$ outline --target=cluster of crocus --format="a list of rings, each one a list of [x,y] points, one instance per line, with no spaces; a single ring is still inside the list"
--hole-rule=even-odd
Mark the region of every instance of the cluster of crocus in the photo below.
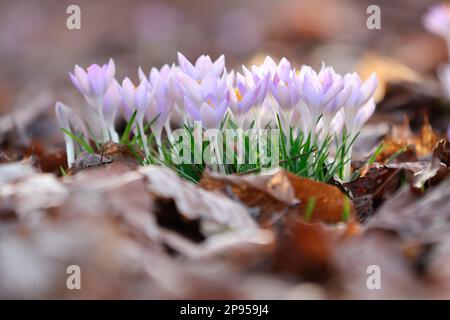
[[[306,65],[296,70],[285,57],[277,63],[268,56],[260,66],[242,67],[242,72],[227,71],[225,67],[225,58],[222,54],[215,62],[209,56],[201,55],[194,64],[178,52],[178,65],[165,65],[160,69],[152,68],[148,76],[139,68],[139,84],[135,86],[130,79],[125,78],[120,85],[114,78],[115,66],[111,59],[107,65],[92,65],[85,71],[77,65],[70,77],[73,83],[96,113],[102,133],[96,140],[102,142],[109,140],[118,141],[119,137],[114,128],[116,117],[120,114],[128,121],[134,116],[133,131],[141,137],[141,141],[146,157],[150,156],[150,148],[147,139],[147,128],[154,137],[160,159],[164,158],[162,151],[162,137],[172,138],[171,119],[174,114],[185,123],[178,123],[179,127],[191,126],[195,123],[200,123],[203,130],[213,129],[222,130],[232,123],[234,128],[243,129],[251,126],[258,129],[277,128],[290,138],[286,139],[287,144],[298,135],[309,136],[315,143],[319,144],[331,137],[337,141],[342,141],[342,137],[352,140],[357,136],[358,132],[374,111],[375,105],[373,97],[377,84],[377,79],[374,74],[364,83],[356,73],[341,75],[335,72],[332,67],[323,65],[319,72]],[[66,113],[71,111],[57,103],[57,110],[62,128],[70,129]],[[345,175],[348,179],[351,151],[347,148],[346,155],[348,164]],[[70,141],[71,137],[67,137],[66,142]]]

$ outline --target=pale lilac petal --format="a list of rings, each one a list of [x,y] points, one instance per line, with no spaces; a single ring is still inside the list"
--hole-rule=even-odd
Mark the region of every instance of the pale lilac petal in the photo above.
[[[378,80],[375,73],[372,73],[372,74],[366,82],[362,85],[361,90],[364,96],[364,100],[366,101],[371,98],[374,94],[378,85]]]
[[[77,65],[76,65],[74,69],[74,73],[75,77],[76,78],[81,89],[80,91],[84,94],[86,95],[90,94],[88,77],[86,73],[82,68]]]
[[[63,128],[66,130],[70,131],[69,116],[70,118],[71,110],[66,105],[61,102],[58,101],[55,106],[55,109],[56,117],[61,128]]]
[[[105,76],[104,71],[101,67],[95,64],[88,67],[87,72],[89,83],[96,98],[102,98],[105,92],[106,88]]]
[[[184,74],[180,77],[179,82],[178,82],[185,96],[189,97],[192,100],[196,103],[200,104],[203,100],[204,95],[200,86],[195,80],[188,76]]]
[[[200,113],[197,106],[195,104],[192,100],[187,97],[184,98],[184,103],[186,110],[192,119],[196,121],[200,121],[201,119]]]
[[[141,67],[139,67],[138,72],[138,77],[140,82],[145,81],[143,80],[148,80],[147,77]]]
[[[110,58],[107,66],[105,74],[106,78],[106,86],[109,87],[112,83],[114,79],[115,75],[115,64],[112,58]]]
[[[135,93],[136,89],[134,85],[129,78],[125,78],[122,83],[121,92],[122,98],[127,108],[133,111],[137,108],[135,100]],[[126,110],[126,113],[128,113],[128,110]]]
[[[202,123],[203,128],[213,128],[218,126],[218,121],[219,123],[218,117],[215,110],[209,105],[207,103],[203,103],[200,108],[200,115]]]
[[[212,69],[212,73],[213,71],[218,77],[222,75],[224,71],[225,65],[225,57],[226,56],[222,55],[213,63]]]
[[[209,72],[203,79],[201,85],[200,85],[204,96],[205,96],[211,93],[216,93],[217,89],[217,77],[213,72]]]
[[[192,65],[192,63],[187,60],[186,57],[179,52],[178,51],[177,57],[178,55],[178,60],[181,70],[196,80],[199,80],[198,72],[196,68]]]
[[[272,93],[281,108],[288,108],[291,106],[289,88],[283,84],[278,84],[276,87],[275,85],[271,83],[271,87]]]
[[[76,87],[78,91],[84,95],[86,95],[88,94],[81,85],[79,81],[77,79],[73,74],[69,72],[69,76],[71,81],[75,87]]]
[[[136,104],[138,112],[145,112],[149,105],[150,99],[149,89],[148,82],[146,81],[142,81],[138,87],[137,87],[135,95]]]
[[[373,98],[371,98],[365,105],[361,107],[361,108],[356,115],[354,119],[354,127],[357,128],[361,128],[367,121],[371,116],[373,113],[375,109],[375,103]]]
[[[206,55],[201,55],[197,60],[195,66],[198,72],[200,78],[202,78],[206,76],[206,74],[207,74],[213,70],[213,63],[210,57]]]

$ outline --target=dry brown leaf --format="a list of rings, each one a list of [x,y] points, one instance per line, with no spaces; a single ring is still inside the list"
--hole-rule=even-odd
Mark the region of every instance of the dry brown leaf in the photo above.
[[[402,148],[406,148],[406,151],[401,153],[396,157],[396,161],[400,162],[409,161],[417,161],[418,158],[424,157],[430,155],[441,138],[432,128],[426,116],[419,134],[415,134],[411,131],[407,117],[402,124],[393,126],[390,133],[383,140],[384,149],[377,157],[378,162],[383,163],[387,161],[398,153]]]
[[[323,221],[329,223],[334,223],[342,220],[344,212],[346,197],[337,187],[327,184],[300,177],[281,169],[277,169],[258,175],[229,175],[225,176],[216,174],[206,174],[201,180],[200,185],[208,190],[219,190],[233,199],[237,199],[251,209],[257,209],[258,221],[263,225],[271,225],[283,216],[292,215],[299,217],[304,217],[309,200],[315,202],[311,216],[311,221]],[[350,203],[350,216],[353,216],[353,208]]]
[[[313,181],[313,180],[300,177],[288,172],[287,174],[295,192],[295,197],[301,200],[300,209],[304,213],[310,199],[315,199],[315,205],[312,214],[311,221],[322,221],[328,223],[335,223],[343,220],[346,203],[348,200],[349,219],[352,220],[355,212],[351,201],[336,187],[325,183]]]
[[[307,223],[303,222],[299,219],[289,218],[284,225],[284,229],[279,232],[273,259],[273,271],[278,272],[287,273],[301,277],[303,279],[320,282],[326,281],[332,273],[331,254],[334,245],[339,238],[339,234],[337,228],[326,228],[322,223]]]
[[[220,225],[238,229],[243,228],[256,228],[256,223],[251,217],[243,206],[229,199],[219,192],[209,192],[181,178],[171,169],[164,167],[150,165],[139,168],[139,172],[145,176],[148,182],[148,191],[158,198],[169,199],[173,200],[178,211],[186,218],[192,220],[202,219],[206,222],[212,222]]]

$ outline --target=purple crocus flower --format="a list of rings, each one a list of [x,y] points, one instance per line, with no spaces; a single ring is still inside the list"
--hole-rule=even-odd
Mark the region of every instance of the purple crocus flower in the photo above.
[[[229,75],[229,81],[228,85],[230,92],[230,109],[232,112],[234,117],[236,117],[238,121],[242,121],[244,118],[244,116],[249,110],[252,107],[256,104],[260,95],[261,88],[263,80],[256,82],[253,86],[249,87],[245,77],[238,72],[235,77],[234,70]]]
[[[354,135],[362,126],[364,124],[362,120],[367,121],[368,117],[361,117],[359,121],[355,123],[355,118],[360,110],[362,109],[373,96],[378,85],[378,81],[375,73],[372,74],[367,81],[363,83],[359,76],[355,73],[344,75],[344,87],[351,87],[351,93],[344,106],[344,121],[347,132],[347,134]]]
[[[269,59],[266,59],[263,69],[266,73],[269,72],[271,73],[271,78],[269,84],[272,94],[275,99],[280,107],[285,110],[291,109],[295,105],[296,105],[300,98],[299,92],[295,88],[295,70],[292,69],[289,61],[285,58],[282,58],[275,71],[274,69],[273,60]]]
[[[236,80],[245,85],[249,90],[259,85],[259,92],[256,101],[257,105],[261,106],[265,99],[267,92],[269,84],[270,76],[271,76],[270,72],[264,72],[256,67],[252,69],[255,71],[251,71],[244,66],[242,66],[243,74],[237,73]]]
[[[88,67],[86,71],[77,65],[75,67],[73,73],[69,73],[69,76],[72,82],[75,86],[83,95],[90,105],[95,109],[99,116],[103,135],[103,141],[109,140],[109,134],[107,126],[104,119],[103,108],[103,100],[106,93],[114,80],[115,70],[115,66],[114,62],[111,58],[107,64],[101,66],[94,64]]]
[[[58,101],[55,106],[55,111],[57,120],[61,128],[75,135],[81,134],[85,137],[87,137],[87,131],[84,123],[79,116],[75,113],[67,106],[63,103]],[[79,149],[79,148],[73,138],[68,135],[64,132],[64,138],[66,147],[66,151],[68,167],[70,168],[75,160],[76,153]]]
[[[147,79],[143,79],[136,88],[129,78],[125,78],[122,84],[121,91],[122,99],[124,103],[125,113],[133,112],[136,111],[136,118],[137,128],[143,140],[144,149],[146,157],[150,156],[147,143],[147,137],[144,132],[144,128],[143,123],[154,94],[155,90],[150,90],[150,85]]]
[[[299,82],[298,88],[302,95],[302,99],[309,109],[312,119],[311,119],[315,124],[319,119],[319,117],[325,113],[332,115],[326,118],[332,118],[348,97],[348,88],[342,94],[343,82],[342,76],[336,74],[331,67],[325,67],[324,64],[318,74],[310,66],[303,66],[298,76]]]
[[[368,80],[363,83],[359,76],[355,73],[344,75],[344,86],[346,87],[351,86],[351,93],[343,108],[341,110],[343,114],[347,138],[350,143],[353,140],[358,132],[373,113],[375,109],[375,105],[373,97],[378,83],[375,73],[370,76]],[[348,181],[351,176],[351,161],[352,147],[350,144],[346,157],[346,162],[344,166],[344,181]]]
[[[224,73],[225,67],[225,58],[222,54],[214,63],[208,55],[203,55],[198,58],[194,66],[185,56],[178,52],[178,56],[179,66],[181,70],[195,80],[200,81],[210,73],[213,73],[216,77],[220,77]]]
[[[86,72],[80,67],[77,64],[74,69],[74,73],[69,73],[70,78],[72,82],[79,91],[86,97],[93,100],[97,100],[103,98],[107,90],[112,83],[114,79],[115,71],[115,66],[114,62],[111,58],[107,65],[100,66],[96,64],[93,64],[87,68]]]
[[[203,128],[218,128],[223,119],[229,105],[230,99],[230,94],[227,89],[226,80],[226,72],[222,77],[218,77],[214,72],[210,72],[204,77],[200,83],[187,74],[183,73],[179,75],[178,83],[184,95],[184,102],[186,110],[191,119],[202,123]]]
[[[359,131],[372,115],[374,113],[376,105],[373,96],[371,99],[362,106],[356,114],[353,124],[354,128],[357,128],[358,130]]]
[[[448,40],[450,39],[450,5],[443,3],[437,4],[431,7],[428,11],[423,18],[423,24],[427,30]]]

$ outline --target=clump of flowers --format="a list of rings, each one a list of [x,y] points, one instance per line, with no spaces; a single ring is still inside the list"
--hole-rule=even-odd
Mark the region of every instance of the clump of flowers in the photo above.
[[[95,117],[95,124],[86,126],[71,109],[59,102],[55,105],[59,121],[65,135],[69,167],[81,151],[94,152],[92,145],[100,145],[110,140],[141,149],[144,155],[142,164],[159,163],[172,167],[181,175],[197,182],[205,169],[226,173],[262,172],[273,167],[283,167],[299,175],[326,182],[333,177],[348,181],[351,177],[350,163],[352,146],[362,127],[376,109],[373,97],[378,82],[374,74],[364,83],[356,73],[341,75],[335,72],[332,67],[323,65],[319,72],[306,65],[296,69],[285,57],[278,63],[268,56],[260,66],[242,67],[242,71],[226,71],[224,55],[213,61],[208,55],[202,55],[193,64],[179,52],[177,65],[165,65],[160,69],[152,68],[148,75],[139,67],[139,85],[126,78],[120,83],[114,78],[115,68],[113,60],[103,67],[95,64],[84,70],[77,65],[70,77],[74,85],[85,98]],[[127,124],[120,137],[114,126],[120,116]],[[96,132],[89,128],[100,129]]]

